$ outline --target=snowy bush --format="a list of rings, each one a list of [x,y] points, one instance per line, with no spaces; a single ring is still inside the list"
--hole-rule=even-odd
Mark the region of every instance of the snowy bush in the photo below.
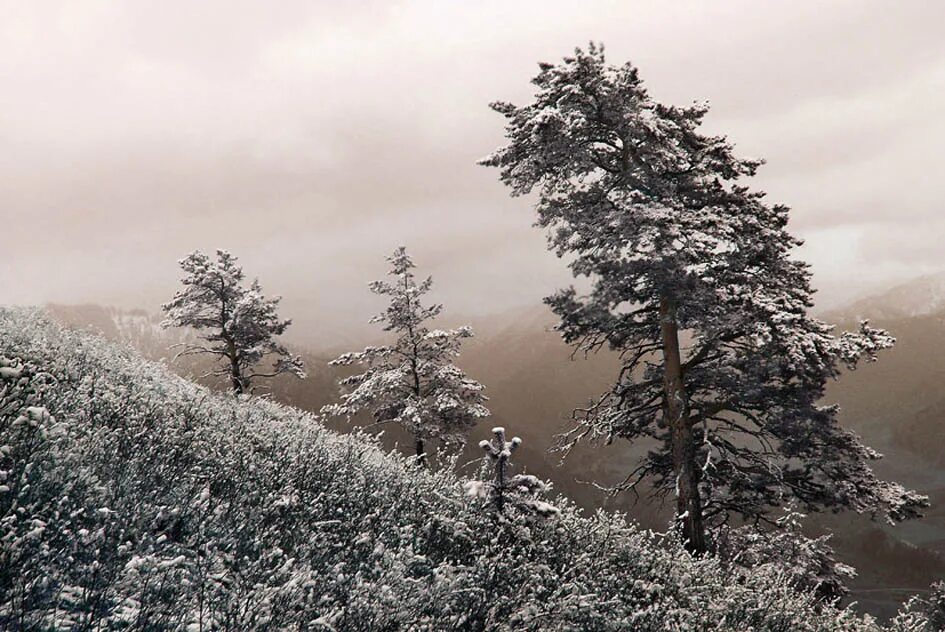
[[[945,582],[936,582],[929,588],[928,595],[912,597],[903,607],[898,615],[891,623],[890,628],[897,632],[939,632],[945,629]]]
[[[559,516],[552,520],[510,521],[497,525],[492,514],[467,501],[462,480],[449,473],[417,469],[408,458],[384,453],[375,441],[361,434],[338,435],[325,429],[314,416],[262,399],[245,400],[212,393],[91,335],[64,331],[33,311],[0,309],[2,493],[0,497],[0,630],[536,630],[653,630],[860,631],[877,629],[851,612],[817,608],[815,595],[797,591],[783,570],[764,565],[752,572],[731,572],[715,558],[693,559],[677,544],[636,528],[622,516],[605,513],[583,518],[566,499],[558,502]]]
[[[751,571],[767,566],[782,570],[798,589],[811,592],[827,603],[833,603],[848,593],[847,583],[857,574],[853,568],[836,560],[834,552],[829,543],[830,535],[813,538],[806,537],[801,530],[801,520],[806,516],[789,508],[768,530],[755,525],[748,525],[736,528],[726,526],[716,530],[714,534],[714,549],[720,560],[734,571],[739,567]]]
[[[497,427],[492,430],[494,436],[492,440],[483,440],[479,444],[493,465],[494,477],[492,481],[470,480],[465,485],[468,496],[487,499],[494,505],[497,515],[502,516],[507,507],[522,512],[539,516],[551,516],[558,513],[558,508],[542,500],[540,496],[550,491],[550,484],[532,475],[524,474],[509,475],[509,471],[511,455],[521,443],[521,438],[515,437],[510,441],[506,441],[505,428]]]

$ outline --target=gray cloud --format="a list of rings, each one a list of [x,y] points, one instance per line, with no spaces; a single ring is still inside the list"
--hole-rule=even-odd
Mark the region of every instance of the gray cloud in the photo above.
[[[270,291],[285,295],[285,310],[313,337],[356,331],[378,306],[364,286],[384,271],[383,255],[402,242],[436,279],[438,296],[453,313],[481,313],[530,304],[569,279],[560,262],[544,250],[544,237],[533,227],[528,200],[510,200],[492,172],[474,163],[502,142],[502,121],[485,106],[494,99],[527,100],[537,60],[554,60],[592,39],[605,41],[612,61],[634,60],[657,98],[676,103],[708,98],[714,106],[707,125],[732,137],[744,153],[769,159],[757,183],[794,209],[793,226],[804,237],[825,304],[945,265],[935,247],[945,231],[939,208],[945,125],[938,114],[945,105],[945,5],[937,3],[639,2],[314,3],[310,2],[0,3],[0,137],[6,150],[0,156],[0,303],[95,301],[153,308],[172,293],[178,274],[173,262],[193,248],[228,247]]]

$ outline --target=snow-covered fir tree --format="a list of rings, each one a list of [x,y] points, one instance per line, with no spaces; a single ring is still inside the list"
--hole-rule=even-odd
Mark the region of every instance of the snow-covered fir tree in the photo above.
[[[796,497],[804,510],[849,509],[897,520],[915,517],[928,500],[896,484],[878,480],[868,463],[881,456],[837,423],[838,407],[820,404],[826,383],[895,342],[886,332],[861,324],[859,331],[834,335],[832,327],[810,316],[812,293],[808,266],[790,256],[800,241],[787,232],[788,207],[765,202],[763,192],[750,189],[743,181],[754,174],[762,161],[738,158],[728,139],[699,131],[708,106],[669,107],[650,98],[633,65],[609,66],[601,46],[592,45],[557,64],[541,63],[533,102],[523,106],[500,102],[491,106],[506,118],[507,144],[481,162],[501,169],[501,178],[515,196],[537,191],[538,224],[549,230],[549,247],[568,260],[573,275],[591,280],[586,296],[567,288],[545,300],[559,317],[563,339],[588,353],[606,346],[618,352],[623,362],[612,388],[576,416],[580,424],[565,442],[571,445],[581,437],[656,441],[656,446],[629,472],[623,488],[649,481],[657,494],[675,493],[677,522],[691,551],[706,550],[705,523],[733,513],[763,521],[770,508]]]
[[[559,513],[557,508],[540,498],[550,490],[550,485],[533,475],[525,474],[510,475],[509,469],[512,455],[522,442],[518,436],[507,441],[504,427],[494,427],[492,440],[482,440],[478,445],[483,449],[492,465],[493,473],[493,481],[472,480],[465,483],[465,488],[468,496],[490,499],[498,515],[502,515],[508,505],[526,513],[546,517]]]
[[[277,309],[280,298],[265,298],[257,279],[246,286],[244,273],[235,256],[224,250],[217,250],[215,260],[197,250],[178,262],[186,274],[182,280],[184,288],[176,293],[173,300],[163,305],[166,318],[161,325],[165,327],[191,327],[201,332],[199,343],[183,343],[179,356],[205,354],[216,357],[217,364],[208,374],[228,378],[237,394],[251,391],[253,379],[274,377],[285,372],[304,379],[305,373],[301,358],[293,355],[274,338],[284,333],[292,321],[280,318]],[[266,359],[272,359],[272,365],[266,369],[260,369],[258,365]]]
[[[391,281],[376,280],[369,286],[373,293],[390,298],[388,308],[370,322],[383,324],[384,330],[397,336],[391,345],[366,347],[363,351],[344,354],[331,363],[336,366],[359,365],[366,367],[365,372],[343,379],[340,384],[350,388],[339,403],[325,407],[323,412],[350,417],[364,410],[370,411],[376,423],[397,423],[413,436],[418,461],[424,462],[428,441],[437,440],[451,448],[463,445],[469,431],[480,419],[489,415],[482,384],[470,378],[452,362],[458,356],[462,341],[474,335],[468,326],[450,330],[430,329],[426,324],[443,311],[440,304],[425,306],[420,301],[433,285],[431,276],[418,283],[413,272],[415,266],[404,247],[398,247],[389,258]]]

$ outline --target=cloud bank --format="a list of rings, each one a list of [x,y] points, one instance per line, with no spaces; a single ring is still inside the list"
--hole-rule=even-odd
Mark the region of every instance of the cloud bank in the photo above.
[[[592,39],[605,42],[611,60],[636,63],[655,97],[670,102],[711,101],[711,130],[728,134],[744,154],[768,159],[756,184],[793,209],[792,229],[808,240],[800,255],[813,262],[820,300],[828,306],[899,280],[945,268],[939,244],[945,235],[942,211],[945,89],[945,3],[639,2],[251,2],[245,1],[0,3],[0,139],[0,303],[93,302],[154,308],[173,293],[178,276],[174,262],[192,249],[230,248],[268,291],[284,295],[285,312],[312,341],[359,330],[379,305],[365,285],[385,272],[384,255],[404,243],[436,281],[436,295],[452,313],[483,314],[532,304],[569,279],[563,265],[546,250],[526,198],[511,200],[493,172],[474,164],[502,142],[502,120],[486,106],[492,100],[526,101],[537,60],[553,61]]]

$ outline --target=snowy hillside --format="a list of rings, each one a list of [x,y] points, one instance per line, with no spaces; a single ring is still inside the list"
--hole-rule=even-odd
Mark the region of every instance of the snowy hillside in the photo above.
[[[941,509],[945,495],[940,473],[932,465],[940,456],[942,424],[935,412],[945,408],[933,383],[945,378],[945,366],[915,366],[920,359],[945,358],[945,352],[918,353],[918,348],[937,349],[942,325],[925,318],[873,322],[890,329],[900,341],[881,361],[859,370],[832,384],[828,401],[840,403],[844,421],[886,456],[876,464],[883,475],[932,495],[933,507],[921,522],[889,528],[858,516],[811,514],[807,521],[812,534],[833,533],[832,543],[842,561],[856,568],[858,575],[850,584],[858,610],[886,618],[893,615],[909,595],[925,589],[945,570],[945,514]],[[608,487],[620,483],[626,475],[626,465],[640,449],[627,443],[579,446],[562,464],[559,453],[549,452],[557,434],[566,428],[570,410],[606,388],[618,365],[608,353],[571,359],[571,350],[551,328],[556,321],[544,305],[529,309],[471,320],[475,334],[458,360],[462,367],[485,382],[493,421],[474,430],[460,463],[482,457],[476,442],[490,437],[490,425],[505,425],[527,440],[516,454],[516,462],[529,472],[553,481],[556,488],[589,512],[599,507],[625,511],[644,526],[662,531],[671,518],[671,509],[657,500],[637,499],[631,494],[610,495],[585,481]],[[318,411],[326,404],[337,400],[337,380],[345,374],[327,364],[334,350],[303,353],[309,377],[303,381],[283,377],[273,381],[272,396],[276,401],[309,411]],[[157,331],[163,340],[145,338],[137,340],[99,323],[116,322],[114,315],[126,313],[110,307],[57,306],[53,312],[57,320],[75,328],[105,332],[151,359],[164,358],[177,330]],[[207,370],[192,357],[170,365],[180,376],[199,376]],[[388,426],[380,440],[389,449],[410,444],[408,435]],[[352,425],[333,419],[327,426],[342,432],[350,432]],[[212,388],[225,389],[226,385],[200,380]],[[906,441],[917,444],[917,448],[901,449]],[[445,324],[451,327],[466,320],[458,318]],[[937,455],[929,462],[926,453]]]
[[[793,592],[786,571],[764,565],[751,572],[724,569],[713,559],[694,562],[679,548],[606,513],[582,519],[564,499],[556,499],[561,515],[548,519],[512,514],[500,521],[489,507],[464,495],[462,481],[449,474],[429,474],[363,436],[334,434],[309,414],[264,400],[215,395],[122,348],[85,333],[65,331],[34,312],[0,309],[0,446],[0,627],[7,629],[292,630],[867,630],[876,628],[847,612],[815,609],[809,596]]]

